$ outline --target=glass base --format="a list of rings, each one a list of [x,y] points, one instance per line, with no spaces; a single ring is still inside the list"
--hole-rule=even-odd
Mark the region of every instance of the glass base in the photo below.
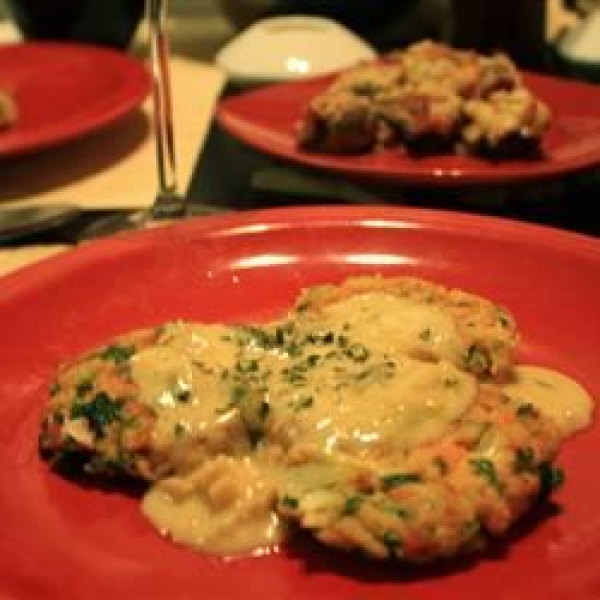
[[[79,236],[80,240],[90,240],[109,236],[128,231],[146,229],[168,225],[178,220],[212,215],[229,211],[230,209],[218,206],[205,204],[188,204],[185,215],[176,219],[162,218],[155,218],[151,210],[127,211],[119,211],[107,216],[103,216],[95,220],[82,231]]]

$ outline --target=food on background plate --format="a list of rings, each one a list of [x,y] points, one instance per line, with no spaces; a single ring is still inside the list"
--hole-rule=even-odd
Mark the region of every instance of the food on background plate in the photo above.
[[[322,285],[304,290],[289,313],[271,323],[236,325],[175,322],[126,335],[61,367],[44,414],[40,436],[40,450],[57,467],[77,465],[92,475],[137,477],[151,484],[141,504],[145,514],[161,533],[201,551],[225,556],[265,552],[283,542],[295,528],[305,529],[324,544],[378,558],[420,563],[481,548],[489,538],[499,537],[562,482],[562,472],[553,462],[562,442],[591,421],[592,399],[571,379],[552,370],[515,364],[518,333],[511,313],[485,298],[411,277],[352,276],[339,285]]]
[[[347,154],[371,152],[386,147],[404,147],[410,151],[471,153],[497,157],[530,155],[538,151],[544,134],[550,124],[550,111],[544,102],[532,94],[524,85],[520,74],[509,58],[501,54],[486,56],[470,51],[457,50],[439,43],[424,41],[390,54],[381,62],[360,65],[337,76],[325,91],[311,100],[299,128],[298,143],[303,148],[325,152]]]
[[[7,129],[15,123],[17,119],[17,108],[13,97],[5,91],[0,88],[0,131]]]

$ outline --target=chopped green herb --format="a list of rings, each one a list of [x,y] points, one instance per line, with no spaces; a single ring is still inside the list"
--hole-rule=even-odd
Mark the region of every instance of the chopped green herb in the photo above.
[[[257,360],[253,359],[240,359],[235,366],[236,370],[241,373],[252,373],[257,372],[259,368],[259,364]]]
[[[385,531],[383,538],[383,542],[387,549],[390,556],[395,556],[400,546],[400,539],[396,533],[392,531]]]
[[[104,437],[104,427],[116,420],[120,419],[122,404],[112,398],[104,392],[100,392],[94,396],[91,402],[85,403],[76,402],[71,406],[70,418],[75,419],[83,417],[87,420],[89,428],[95,433],[96,437]]]
[[[179,402],[184,403],[188,402],[192,395],[192,391],[188,383],[182,380],[178,380],[170,386],[169,391],[173,398]]]
[[[515,453],[514,471],[517,473],[524,473],[526,472],[533,473],[538,471],[535,454],[532,448],[518,448]]]
[[[49,391],[50,395],[53,396],[57,395],[60,392],[61,388],[60,384],[59,384],[56,382],[55,382],[51,384]]]
[[[306,376],[304,372],[305,369],[297,365],[295,365],[290,368],[286,368],[281,371],[282,375],[287,382],[293,384],[304,384],[306,381]]]
[[[556,489],[563,485],[565,478],[563,470],[557,467],[553,467],[551,463],[546,461],[539,465],[540,491],[540,497],[544,498],[548,496]]]
[[[184,403],[188,402],[191,397],[191,391],[188,389],[178,389],[174,395],[174,396],[178,402]]]
[[[240,330],[243,335],[241,341],[244,344],[249,342],[260,347],[267,349],[272,345],[272,341],[267,332],[257,327],[249,326],[243,326]]]
[[[57,424],[61,425],[63,424],[65,419],[63,413],[58,410],[57,410],[53,412],[52,417],[52,421]]]
[[[285,340],[285,334],[284,330],[280,327],[276,327],[275,334],[275,342],[277,346],[281,346],[284,344]]]
[[[342,515],[347,516],[353,515],[357,513],[361,505],[364,500],[364,497],[360,495],[356,495],[347,498],[343,508]]]
[[[314,402],[314,397],[309,395],[305,396],[302,396],[295,402],[293,404],[294,411],[297,412],[304,410],[313,406]]]
[[[335,335],[331,330],[326,332],[312,332],[307,335],[306,341],[312,344],[320,346],[325,345],[332,344],[335,340]]]
[[[430,342],[432,338],[432,332],[430,328],[427,328],[419,332],[419,337],[422,341],[426,342]]]
[[[136,350],[134,346],[109,345],[100,354],[100,358],[104,360],[110,360],[119,365],[128,360],[135,354]]]
[[[79,398],[84,396],[93,390],[93,380],[90,378],[85,378],[78,383],[76,387],[76,393]]]
[[[119,447],[117,451],[117,457],[116,459],[120,469],[126,470],[129,465],[133,463],[133,456],[130,452],[126,450],[121,447]]]
[[[270,413],[270,404],[266,401],[263,400],[260,405],[259,410],[259,419],[263,421],[267,419]]]
[[[537,415],[537,410],[533,404],[529,403],[520,404],[516,411],[517,417],[533,417]]]
[[[354,94],[358,96],[365,96],[370,98],[375,96],[382,91],[382,86],[381,86],[372,82],[363,81],[365,82],[359,82],[353,85],[351,89]]]
[[[309,309],[310,305],[310,303],[306,301],[305,301],[296,305],[296,311],[300,313],[305,312]]]
[[[337,344],[340,348],[344,349],[348,347],[349,343],[349,340],[347,336],[343,335],[338,335],[337,340]]]
[[[230,394],[231,403],[234,404],[240,403],[242,401],[248,396],[249,390],[247,386],[239,384],[235,384],[232,388]]]
[[[498,316],[498,320],[501,326],[505,328],[509,327],[511,323],[510,319],[509,319],[505,314],[501,313]]]
[[[418,473],[394,473],[385,475],[381,479],[381,483],[384,490],[388,490],[396,487],[408,484],[421,482],[422,478]]]
[[[382,509],[386,512],[402,519],[410,519],[410,514],[408,510],[394,503],[391,502],[383,504]]]
[[[319,363],[322,359],[321,355],[316,354],[312,354],[308,356],[306,360],[308,368],[309,367],[314,367],[319,364]]]
[[[297,509],[299,505],[299,502],[297,498],[287,495],[286,495],[282,498],[281,502],[284,506],[293,509]]]
[[[354,343],[345,349],[345,354],[355,362],[365,362],[369,358],[370,354],[369,350],[363,344]]]
[[[473,470],[477,475],[485,479],[498,493],[502,493],[504,489],[504,485],[499,478],[493,461],[483,458],[471,459],[470,463]]]
[[[475,343],[469,347],[465,360],[467,367],[474,371],[479,373],[487,371],[490,366],[490,360],[485,350],[479,347]]]
[[[192,362],[193,366],[203,373],[210,375],[214,374],[215,370],[211,367],[207,365],[202,361],[197,360],[193,360]]]
[[[370,367],[356,373],[351,376],[357,381],[363,381],[367,379],[371,376],[374,375],[375,371],[373,367]]]
[[[448,473],[449,469],[448,463],[442,457],[438,456],[436,456],[433,460],[434,465],[435,465],[438,470],[440,475],[444,475]]]
[[[248,343],[267,350],[284,347],[286,343],[286,335],[292,332],[293,328],[293,323],[278,326],[273,332],[266,329],[252,326],[244,326],[239,329],[241,336],[239,340],[242,346]],[[285,348],[289,352],[295,352],[294,343],[292,340],[289,348]]]
[[[478,518],[473,519],[463,522],[461,527],[461,531],[463,538],[470,539],[474,538],[480,533],[481,529],[481,524]]]

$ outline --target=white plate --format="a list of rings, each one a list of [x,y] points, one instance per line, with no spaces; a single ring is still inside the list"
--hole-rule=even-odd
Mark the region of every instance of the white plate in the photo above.
[[[363,40],[337,22],[322,17],[304,16],[282,16],[268,18],[254,24],[234,38],[221,49],[216,57],[216,62],[228,75],[231,81],[244,85],[292,80],[333,72],[376,57],[376,51]]]

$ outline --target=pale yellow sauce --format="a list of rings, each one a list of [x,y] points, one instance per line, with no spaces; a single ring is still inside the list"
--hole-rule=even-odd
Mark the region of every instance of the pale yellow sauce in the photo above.
[[[515,367],[514,380],[503,387],[505,393],[524,404],[528,403],[533,405],[542,413],[556,422],[562,435],[566,437],[585,428],[590,424],[593,408],[593,400],[584,388],[571,378],[559,372],[542,367],[522,365]]]
[[[236,347],[230,340],[231,329],[221,326],[194,325],[183,323],[173,323],[166,326],[166,333],[161,344],[140,351],[132,359],[132,375],[140,390],[140,398],[147,402],[155,411],[157,418],[153,433],[153,443],[156,450],[164,453],[178,473],[198,465],[204,459],[219,453],[238,455],[248,451],[244,425],[238,412],[223,410],[228,404],[231,386],[222,380],[221,373],[235,363]]]
[[[305,409],[299,408],[302,402],[298,393],[283,386],[275,386],[269,396],[284,400],[275,421],[275,438],[285,440],[289,444],[302,444],[330,452],[338,450],[356,455],[370,455],[382,449],[388,453],[409,448],[438,439],[445,433],[449,423],[459,418],[475,397],[477,385],[473,378],[446,362],[434,363],[418,361],[404,356],[393,355],[395,364],[393,373],[354,380],[338,389],[340,379],[335,372],[335,362],[315,368],[309,384],[303,394],[314,398],[311,406]]]
[[[249,459],[237,459],[221,456],[206,463],[184,477],[173,477],[158,481],[145,496],[142,503],[142,511],[160,531],[174,540],[206,552],[224,555],[231,555],[263,552],[277,545],[283,537],[285,529],[280,519],[273,509],[276,491],[275,482],[268,476],[268,471]]]
[[[419,303],[390,294],[371,292],[351,296],[342,302],[337,302],[325,307],[318,318],[323,327],[339,327],[341,323],[349,321],[355,324],[357,335],[367,347],[388,353],[403,353],[421,358],[427,357],[440,358],[461,366],[463,358],[462,345],[455,323],[449,314],[440,307]]]
[[[284,322],[253,331],[247,328],[176,323],[168,325],[159,345],[138,352],[132,360],[132,375],[140,389],[140,395],[157,413],[153,444],[165,457],[165,471],[176,475],[157,482],[143,500],[143,511],[159,530],[176,540],[207,552],[230,555],[268,549],[280,541],[284,531],[273,508],[279,491],[305,486],[304,481],[340,481],[353,463],[366,465],[409,448],[440,439],[476,398],[479,385],[475,377],[461,370],[461,342],[452,320],[443,310],[385,294],[369,293],[348,298],[323,309],[320,314],[294,317],[293,326]],[[572,380],[551,371],[520,366],[515,381],[505,387],[506,392],[535,405],[555,419],[566,436],[589,422],[592,401]],[[312,457],[305,465],[292,462],[297,454]],[[265,343],[260,332],[266,332],[279,343]]]

